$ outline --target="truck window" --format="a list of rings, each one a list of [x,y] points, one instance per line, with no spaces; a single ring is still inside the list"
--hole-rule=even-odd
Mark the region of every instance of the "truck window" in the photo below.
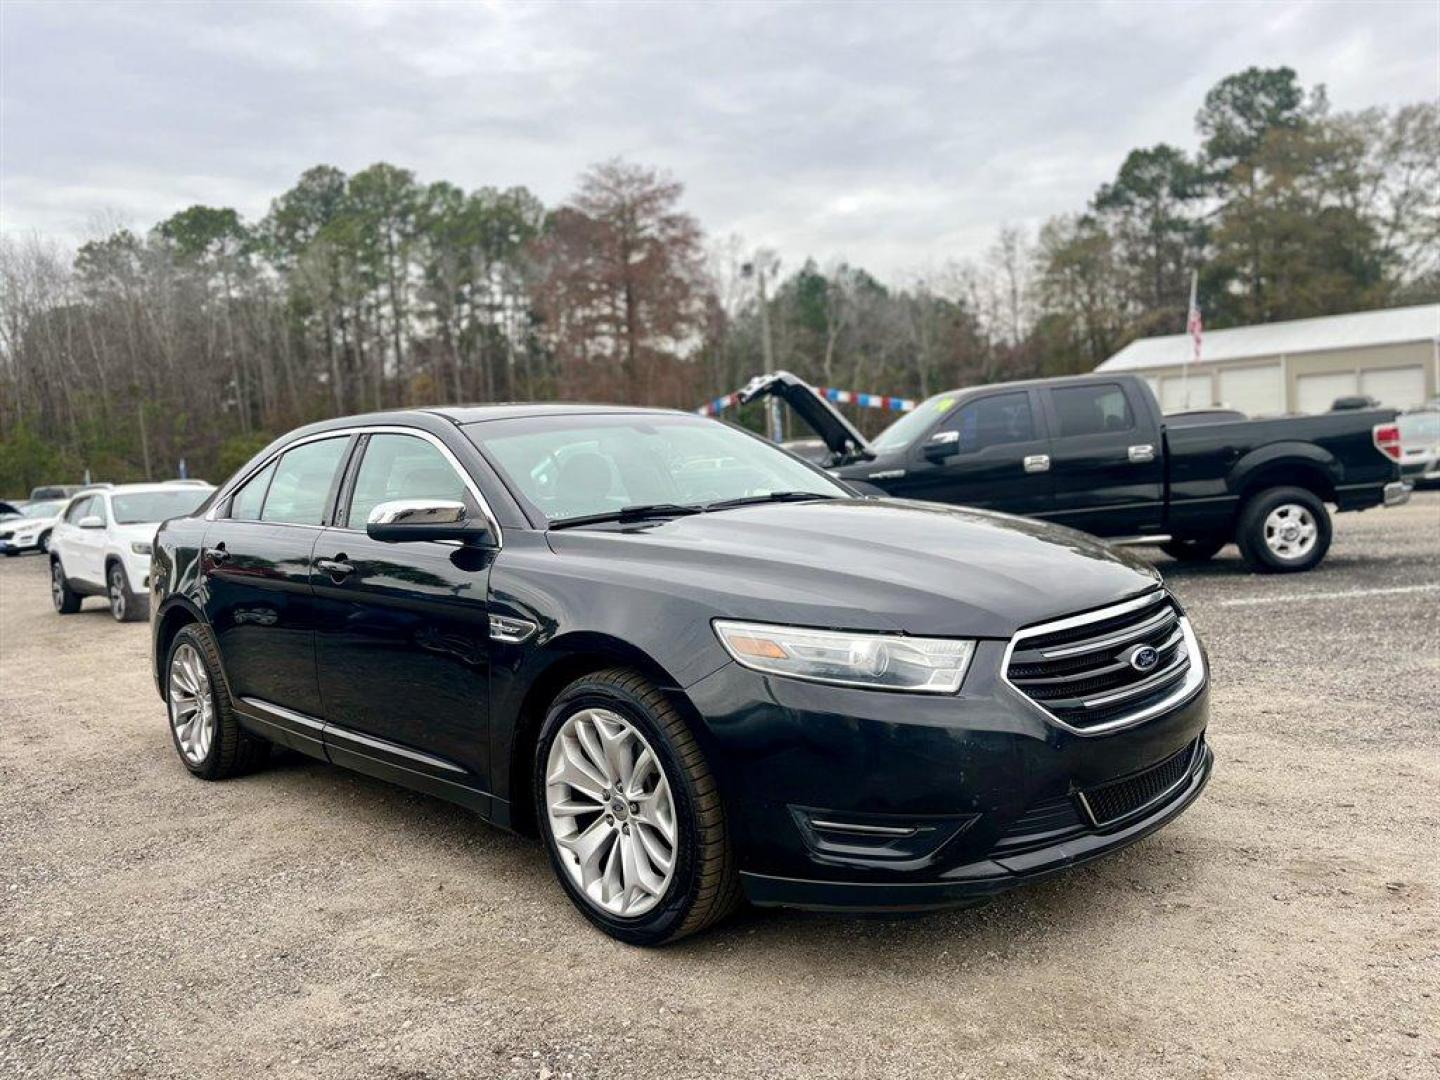
[[[971,402],[955,412],[943,422],[939,430],[958,432],[957,452],[965,453],[1000,444],[1032,441],[1035,437],[1032,413],[1027,391],[986,396]]]
[[[1122,386],[1118,384],[1094,384],[1081,386],[1052,388],[1050,392],[1058,421],[1058,433],[1060,437],[1067,437],[1133,430],[1136,426],[1135,418]]]

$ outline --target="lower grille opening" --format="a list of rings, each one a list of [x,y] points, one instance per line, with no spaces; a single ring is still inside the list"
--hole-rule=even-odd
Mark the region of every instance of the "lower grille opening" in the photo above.
[[[1178,788],[1189,775],[1201,749],[1202,741],[1197,739],[1160,763],[1134,775],[1079,792],[1080,799],[1095,826],[1102,827],[1117,822],[1161,801]]]

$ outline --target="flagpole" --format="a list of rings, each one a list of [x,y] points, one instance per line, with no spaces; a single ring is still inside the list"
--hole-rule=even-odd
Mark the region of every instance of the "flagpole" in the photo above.
[[[1193,321],[1197,306],[1198,271],[1192,269],[1191,285],[1189,303],[1187,311],[1187,330],[1194,339]],[[1184,408],[1189,411],[1190,405],[1190,399],[1188,379],[1189,353],[1187,353],[1186,359],[1182,366],[1182,389]],[[1195,360],[1199,361],[1199,342],[1195,339],[1193,351],[1195,355]]]

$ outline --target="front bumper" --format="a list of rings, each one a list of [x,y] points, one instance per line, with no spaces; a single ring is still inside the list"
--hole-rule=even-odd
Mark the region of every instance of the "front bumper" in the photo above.
[[[1130,844],[1174,819],[1194,801],[1209,779],[1214,759],[1203,738],[1208,718],[1208,682],[1174,708],[1133,727],[1095,736],[1064,730],[1000,677],[1005,642],[979,642],[965,685],[957,695],[896,694],[771,678],[731,664],[686,689],[699,715],[700,733],[724,796],[745,892],[753,904],[854,911],[905,911],[954,906],[1045,877]],[[1158,799],[1101,826],[1086,820],[1080,794],[1155,768],[1190,749],[1183,778]]]

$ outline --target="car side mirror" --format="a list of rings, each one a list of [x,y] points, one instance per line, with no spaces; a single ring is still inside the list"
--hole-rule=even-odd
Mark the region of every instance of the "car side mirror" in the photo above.
[[[370,538],[387,543],[419,541],[453,540],[483,546],[493,546],[494,538],[486,521],[471,518],[465,504],[456,500],[430,499],[404,499],[382,502],[373,508],[366,522],[366,533]]]
[[[82,529],[104,529],[104,520],[100,516],[94,515],[87,515],[78,521],[77,526]]]
[[[959,432],[954,430],[937,432],[927,440],[923,449],[926,458],[932,460],[940,460],[954,455],[959,452]]]

